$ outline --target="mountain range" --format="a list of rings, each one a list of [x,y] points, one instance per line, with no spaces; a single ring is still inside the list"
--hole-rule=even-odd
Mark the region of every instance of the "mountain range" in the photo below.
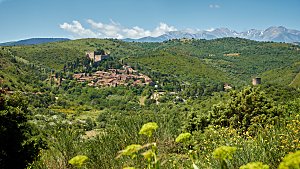
[[[2,43],[0,43],[0,46],[15,46],[32,45],[45,43],[54,42],[67,41],[71,39],[63,38],[29,38],[31,39],[26,39],[18,41],[14,41]]]
[[[300,30],[289,29],[282,26],[273,26],[264,30],[252,29],[247,31],[239,32],[225,28],[219,28],[212,30],[208,30],[186,31],[174,31],[168,32],[160,36],[156,37],[144,37],[137,39],[133,39],[129,38],[123,39],[123,41],[132,42],[161,42],[166,41],[172,39],[180,39],[184,38],[191,39],[205,39],[209,40],[213,39],[229,37],[235,37],[242,38],[259,41],[267,41],[280,42],[291,43],[299,45],[300,41]],[[71,40],[67,38],[29,38],[31,39],[26,39],[18,41],[14,41],[2,43],[0,43],[0,46],[14,46],[33,45],[45,43],[65,41]]]
[[[191,38],[198,39],[208,39],[206,40],[228,37],[237,37],[242,38],[259,41],[265,41],[284,42],[289,43],[300,42],[300,31],[298,30],[288,29],[282,26],[273,26],[263,30],[251,29],[247,31],[239,32],[225,28],[219,28],[212,30],[206,30],[200,31],[202,30],[194,31],[172,31],[157,37],[145,37],[138,39],[134,39],[126,38],[128,39],[123,39],[124,41],[145,42],[161,42],[172,39],[179,39],[184,38],[193,39]]]

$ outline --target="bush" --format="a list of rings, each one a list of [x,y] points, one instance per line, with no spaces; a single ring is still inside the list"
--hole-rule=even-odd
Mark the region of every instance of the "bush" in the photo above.
[[[1,93],[0,100],[0,162],[0,168],[4,169],[8,168],[8,169],[12,168],[17,169],[25,168],[37,158],[41,148],[45,148],[44,142],[39,136],[37,129],[28,122],[28,117],[29,112],[27,108],[28,105],[26,100],[22,97],[20,93],[18,93],[11,96],[6,96]]]
[[[249,163],[240,167],[240,169],[269,169],[269,166],[268,165],[264,165],[262,162],[252,162],[250,163]]]
[[[260,91],[259,88],[247,87],[239,92],[232,91],[231,97],[228,101],[224,103],[222,102],[213,106],[212,110],[210,113],[210,123],[214,125],[218,125],[224,127],[231,127],[239,130],[243,132],[247,131],[251,131],[259,126],[263,126],[266,124],[273,124],[283,112],[275,105],[274,101],[266,96],[264,92]]]
[[[84,163],[84,162],[88,160],[88,157],[84,155],[78,155],[74,157],[70,160],[69,161],[70,164],[79,168],[81,168],[81,167]]]
[[[280,169],[300,169],[300,151],[298,151],[294,153],[291,153],[285,156],[282,162],[280,163],[279,168]]]

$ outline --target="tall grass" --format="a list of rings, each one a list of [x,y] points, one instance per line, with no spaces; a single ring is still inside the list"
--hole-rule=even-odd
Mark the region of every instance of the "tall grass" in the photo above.
[[[128,159],[124,158],[120,159],[115,159],[117,153],[128,145],[135,143],[144,144],[148,142],[149,138],[139,135],[138,132],[143,124],[150,121],[156,122],[159,126],[159,130],[153,134],[152,141],[157,141],[160,150],[162,154],[166,154],[171,151],[171,147],[175,147],[173,136],[179,133],[179,129],[181,128],[181,122],[178,118],[181,114],[168,111],[165,113],[155,113],[151,112],[137,113],[133,113],[129,115],[122,114],[116,115],[112,121],[107,124],[108,127],[101,132],[95,137],[88,139],[81,137],[84,133],[81,129],[67,128],[52,129],[47,137],[49,141],[49,149],[42,152],[40,160],[36,162],[32,165],[32,168],[45,168],[54,169],[73,168],[68,164],[68,160],[75,156],[80,154],[88,156],[89,159],[85,166],[87,168],[103,169],[106,168],[121,168],[128,165]],[[131,162],[136,166],[144,166],[145,163],[140,156],[135,161]]]
[[[176,143],[175,139],[180,132],[184,118],[183,113],[174,112],[172,109],[165,109],[164,113],[160,112],[155,113],[148,111],[123,114],[121,113],[116,113],[107,121],[106,128],[102,129],[97,136],[88,139],[83,137],[84,133],[82,129],[63,127],[53,127],[47,134],[49,149],[43,151],[40,155],[40,159],[33,164],[31,168],[45,168],[54,169],[73,168],[67,163],[71,158],[77,155],[86,155],[89,159],[83,168],[103,169],[108,168],[122,168],[128,166],[134,166],[138,168],[142,168],[146,166],[146,161],[140,156],[131,161],[129,157],[120,158],[116,159],[118,151],[122,150],[127,146],[133,144],[138,144],[143,145],[150,142],[156,142],[158,147],[158,157],[160,161],[161,168],[191,168],[194,162],[200,168],[220,168],[220,162],[212,156],[212,152],[217,148],[221,146],[228,146],[237,147],[232,160],[228,160],[227,165],[229,169],[235,169],[250,162],[255,162],[259,161],[270,166],[271,169],[276,169],[285,155],[300,149],[300,117],[295,113],[291,113],[288,118],[280,120],[277,124],[268,126],[264,128],[257,128],[253,135],[246,132],[242,134],[236,130],[231,128],[223,128],[215,126],[211,126],[205,129],[204,132],[197,131],[192,133],[192,140],[187,144]],[[151,138],[137,134],[142,125],[150,121],[158,123],[158,129]]]

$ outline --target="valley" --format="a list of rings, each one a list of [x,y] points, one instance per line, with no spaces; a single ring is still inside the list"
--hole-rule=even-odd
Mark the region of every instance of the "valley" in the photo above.
[[[300,169],[300,0],[274,0],[270,1],[254,0],[196,0],[192,1],[152,0],[77,0],[73,1],[51,0],[0,0],[0,169]]]
[[[126,42],[114,39],[89,39],[82,39],[23,46],[8,46],[0,48],[0,77],[2,113],[0,117],[8,121],[13,118],[8,112],[18,114],[21,109],[28,121],[21,124],[31,125],[31,137],[24,141],[28,143],[34,143],[38,157],[31,159],[30,168],[77,168],[69,161],[74,157],[86,156],[88,160],[82,164],[81,168],[123,168],[133,166],[137,168],[153,167],[158,164],[160,168],[190,168],[194,166],[201,168],[221,168],[220,160],[214,154],[219,147],[232,150],[232,159],[225,159],[227,168],[237,168],[257,160],[273,168],[277,168],[284,156],[299,149],[299,117],[300,93],[299,89],[300,53],[297,45],[285,43],[261,42],[239,38],[225,38],[209,40],[185,39],[174,39],[161,42]],[[252,78],[256,78],[262,82],[252,85]],[[144,157],[145,150],[154,153],[149,157]],[[130,145],[136,148],[129,153],[125,153]],[[149,130],[143,131],[143,124],[148,124]],[[11,136],[9,132],[2,136]]]

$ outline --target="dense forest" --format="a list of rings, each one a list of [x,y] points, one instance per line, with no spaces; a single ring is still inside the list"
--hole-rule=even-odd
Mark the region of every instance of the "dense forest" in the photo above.
[[[300,46],[293,44],[255,41],[237,38],[224,38],[211,40],[177,39],[156,43],[126,42],[114,39],[84,39],[25,46],[0,47],[0,168],[100,168],[213,168],[232,169],[269,168],[292,169],[300,167],[300,90]],[[147,85],[135,85],[131,79],[126,84],[112,87],[90,86],[88,81],[79,82],[73,74],[81,74],[91,77],[96,71],[121,70],[129,66],[138,74],[143,74],[151,77],[152,83]],[[96,62],[86,57],[87,51],[101,51],[109,54],[109,58]],[[252,85],[252,78],[261,77],[262,84]]]

